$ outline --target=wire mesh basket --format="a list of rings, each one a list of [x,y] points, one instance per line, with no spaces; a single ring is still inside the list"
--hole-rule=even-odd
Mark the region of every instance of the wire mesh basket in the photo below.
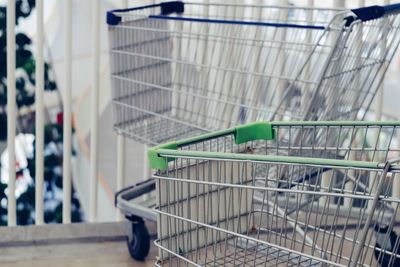
[[[399,27],[398,5],[381,7],[377,6],[351,10],[338,10],[334,9],[249,5],[185,3],[175,1],[129,9],[109,11],[107,15],[109,30],[112,91],[114,111],[114,127],[121,133],[147,144],[157,144],[253,121],[289,119],[294,120],[328,120],[355,119],[359,113],[361,118],[368,109],[386,70],[398,46],[400,38]]]
[[[157,170],[155,175],[157,192],[158,238],[155,243],[159,248],[158,266],[337,266],[398,266],[400,262],[400,239],[397,234],[400,229],[400,218],[399,209],[400,197],[399,166],[396,159],[400,156],[397,139],[400,128],[400,122],[348,122],[290,122],[254,123],[169,143],[155,147],[149,151],[150,165]]]

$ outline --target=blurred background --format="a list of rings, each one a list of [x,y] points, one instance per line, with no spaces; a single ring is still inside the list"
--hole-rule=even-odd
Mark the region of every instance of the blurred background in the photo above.
[[[121,188],[143,181],[149,177],[144,146],[131,140],[125,140],[123,183],[117,184],[117,135],[113,132],[107,26],[105,19],[106,10],[148,4],[153,1],[126,1],[104,0],[98,1],[100,17],[98,21],[99,29],[94,28],[93,17],[94,1],[84,1],[72,0],[72,54],[70,59],[72,63],[72,77],[70,84],[72,99],[72,172],[71,222],[87,221],[90,205],[90,157],[91,143],[90,132],[93,113],[91,108],[93,77],[92,73],[94,57],[98,57],[99,62],[98,91],[99,96],[98,109],[98,140],[96,174],[98,183],[97,200],[97,222],[117,221],[122,216],[115,216],[114,193]],[[66,22],[65,1],[53,0],[45,0],[44,5],[44,41],[43,49],[45,65],[44,100],[44,219],[45,223],[62,223],[63,177],[63,108],[66,82],[65,67],[66,57],[65,50]],[[35,0],[16,0],[16,47],[17,131],[15,139],[16,170],[17,225],[35,224],[35,60],[37,48],[37,32]],[[6,39],[6,1],[0,0],[0,169],[0,225],[7,225],[7,194],[8,170],[7,132]],[[397,53],[385,77],[382,97],[377,97],[366,119],[399,120],[398,100],[400,96],[400,54]],[[389,3],[386,1],[360,1],[356,0],[338,1],[312,1],[290,0],[289,4],[295,6],[306,6],[312,3],[319,7],[354,8],[362,4],[369,5]],[[229,2],[245,4],[281,4],[281,1],[263,0],[236,0]],[[99,54],[93,54],[93,33],[96,29],[100,32]]]
[[[57,0],[45,0],[44,5],[44,35],[45,89],[44,97],[45,113],[45,219],[46,223],[59,223],[62,219],[62,188],[63,92],[65,83],[65,2]],[[34,134],[35,124],[35,80],[36,22],[35,0],[21,0],[16,2],[17,19],[16,30],[16,55],[17,69],[16,76],[17,98],[17,134],[16,138],[17,178],[16,186],[18,207],[18,224],[34,224],[35,138]],[[90,166],[89,155],[90,143],[91,95],[93,48],[92,1],[81,1],[73,0],[72,5],[72,77],[71,84],[73,121],[72,176],[73,183],[72,196],[72,222],[84,221],[90,204],[88,194]],[[147,4],[153,1],[99,1],[100,9],[100,39],[99,78],[98,173],[99,187],[98,196],[99,200],[98,221],[115,220],[114,193],[117,189],[116,184],[117,137],[112,128],[112,117],[107,26],[105,19],[106,11],[112,9]],[[8,180],[6,138],[7,140],[6,107],[6,23],[6,0],[0,2],[0,66],[0,137],[1,171],[0,190],[0,224],[5,225],[7,221],[6,202],[6,184]],[[398,52],[385,76],[384,85],[382,119],[398,119],[399,113],[397,100],[400,95],[400,57]],[[147,178],[149,173],[145,167],[144,146],[131,140],[126,140],[125,174],[124,186],[132,184]],[[355,8],[359,6],[360,1],[354,0],[345,1],[315,1],[315,6]],[[254,4],[280,4],[280,1],[262,1],[236,0],[235,3]],[[311,1],[289,0],[291,6],[307,6]],[[378,104],[374,104],[366,119],[374,119],[377,115],[375,111]],[[365,5],[383,4],[383,1],[365,1]]]

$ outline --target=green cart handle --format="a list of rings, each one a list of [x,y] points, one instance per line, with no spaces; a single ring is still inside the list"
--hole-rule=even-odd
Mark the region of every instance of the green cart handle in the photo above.
[[[267,122],[255,122],[246,124],[224,130],[212,132],[178,141],[174,141],[163,144],[150,148],[148,152],[148,156],[149,160],[150,168],[155,169],[167,169],[167,163],[165,158],[159,156],[158,150],[164,149],[175,150],[181,146],[189,145],[197,142],[204,141],[216,138],[223,136],[234,135],[234,139],[236,144],[241,144],[249,141],[260,140],[273,140],[275,137],[275,132],[273,128],[271,123]],[[167,159],[168,162],[174,159]]]

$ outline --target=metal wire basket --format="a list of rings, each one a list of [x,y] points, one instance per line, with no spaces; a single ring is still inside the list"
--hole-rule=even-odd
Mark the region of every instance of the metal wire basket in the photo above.
[[[379,87],[384,74],[399,44],[399,5],[369,7],[351,10],[341,10],[314,8],[248,5],[186,3],[174,1],[134,8],[108,12],[111,65],[112,90],[114,110],[114,126],[119,132],[146,144],[157,144],[253,121],[289,119],[294,120],[328,120],[355,119],[358,113],[362,118]]]
[[[396,138],[399,134],[400,124],[391,122],[274,122],[270,123],[254,123],[158,146],[149,151],[150,165],[157,170],[155,175],[157,192],[158,238],[155,243],[160,248],[157,266],[235,266],[239,265],[262,266],[398,266],[400,262],[400,239],[397,235],[400,223],[399,165],[395,159],[400,155]]]

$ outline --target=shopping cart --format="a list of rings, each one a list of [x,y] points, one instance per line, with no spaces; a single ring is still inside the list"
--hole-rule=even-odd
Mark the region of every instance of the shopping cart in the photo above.
[[[128,9],[107,12],[110,36],[111,74],[114,115],[114,127],[117,132],[146,144],[155,145],[256,120],[277,119],[351,119],[365,114],[399,43],[397,6],[375,7],[344,11],[336,9],[248,5],[184,3],[177,1],[163,3]],[[124,189],[116,195],[116,206],[143,229],[142,218],[155,218],[149,211],[154,205],[154,181]],[[137,242],[133,242],[130,250],[134,258],[141,259],[145,253],[135,250]],[[146,193],[150,196],[143,203],[138,192]]]
[[[219,3],[187,3],[174,1],[121,10],[114,10],[107,13],[109,28],[112,94],[114,110],[114,126],[118,132],[146,144],[154,145],[254,121],[287,119],[294,120],[349,120],[362,117],[368,108],[400,41],[400,18],[398,14],[400,4],[387,6],[375,6],[350,10],[318,8],[223,4]]]
[[[155,243],[159,248],[157,266],[333,266],[400,266],[400,239],[397,234],[400,229],[400,173],[400,166],[395,158],[400,155],[396,139],[400,129],[400,123],[352,122],[276,122],[272,123],[255,123],[158,146],[149,151],[150,165],[157,170],[155,176],[157,188],[158,238]]]
[[[340,122],[330,121],[311,122],[307,121],[296,121],[294,122],[271,122],[268,127],[272,128],[267,147],[260,146],[261,151],[266,155],[273,156],[307,157],[367,161],[376,161],[383,162],[399,155],[397,138],[399,137],[400,122],[379,122],[345,121]],[[135,222],[133,232],[134,240],[142,240],[142,244],[137,242],[129,243],[129,248],[132,256],[136,259],[142,259],[147,255],[149,247],[149,237],[143,223],[143,218],[154,222],[157,217],[153,210],[156,205],[157,194],[153,191],[157,184],[153,178],[142,183],[124,189],[116,195],[116,206],[124,212],[131,221]],[[163,147],[196,150],[204,150],[213,152],[250,151],[255,149],[243,144],[237,146],[233,140],[231,134],[237,132],[241,132],[242,127],[247,128],[243,126],[205,135],[180,142],[172,142]],[[252,134],[249,138],[259,139],[266,131],[264,123],[254,123]],[[350,188],[354,187],[354,179],[346,183],[346,187]],[[358,187],[369,184],[364,177],[363,184],[358,183]],[[283,183],[279,186],[289,188],[288,184]],[[261,167],[256,169],[258,174],[263,171]],[[154,161],[152,167],[156,169],[160,166],[154,166]],[[323,176],[328,178],[328,172]],[[221,140],[216,138],[221,135]],[[248,140],[242,139],[241,143]],[[146,195],[145,200],[142,195]],[[299,179],[298,183],[303,182]]]

